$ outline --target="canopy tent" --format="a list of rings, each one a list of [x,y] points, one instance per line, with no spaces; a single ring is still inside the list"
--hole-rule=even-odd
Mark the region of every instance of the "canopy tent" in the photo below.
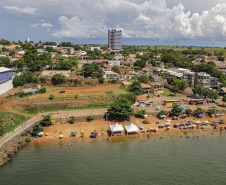
[[[44,132],[39,132],[37,135],[37,136],[42,137],[44,134]]]
[[[197,120],[199,121],[195,121],[196,124],[201,124],[201,121]]]
[[[181,125],[186,125],[188,123],[185,121],[180,121],[181,123]]]
[[[123,126],[121,124],[115,123],[114,125],[110,125],[110,129],[112,133],[113,137],[115,135],[122,135],[121,131],[122,133],[124,130]]]
[[[171,122],[171,120],[166,120],[167,122]]]
[[[225,124],[226,120],[222,120],[224,119],[218,121],[223,124],[224,122]]]
[[[212,122],[214,125],[219,124],[218,122],[214,121]]]
[[[170,126],[172,124],[169,122],[165,122],[166,127],[167,126]]]
[[[90,138],[98,138],[98,132],[91,132]]]
[[[201,114],[197,114],[198,117],[203,117],[205,115]]]
[[[186,114],[182,114],[182,117],[188,117],[188,115]]]
[[[191,121],[187,121],[188,124],[193,124],[195,122]]]
[[[73,137],[77,135],[77,134],[76,130],[75,132],[71,132],[71,137]]]
[[[161,109],[161,107],[159,106],[157,106],[156,109]]]
[[[184,108],[186,106],[180,105],[179,104],[178,108]]]
[[[207,121],[204,121],[204,123],[209,124],[211,122]]]
[[[128,133],[133,132],[139,132],[139,130],[137,126],[132,123],[130,125],[126,126],[125,125],[126,132],[127,130],[127,136],[128,134]]]
[[[159,115],[159,118],[165,118],[167,116],[165,115]]]
[[[160,123],[159,128],[162,128],[166,126],[165,124],[161,124]]]

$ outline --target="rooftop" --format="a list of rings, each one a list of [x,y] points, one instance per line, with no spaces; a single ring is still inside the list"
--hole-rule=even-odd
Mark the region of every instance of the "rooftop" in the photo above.
[[[8,68],[2,67],[0,67],[0,73],[8,71],[12,71],[13,70]]]

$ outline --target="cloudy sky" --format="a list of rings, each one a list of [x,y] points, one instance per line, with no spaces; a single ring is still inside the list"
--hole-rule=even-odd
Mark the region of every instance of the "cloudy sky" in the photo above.
[[[107,30],[113,27],[122,29],[123,33],[123,44],[142,45],[184,45],[211,46],[213,42],[217,46],[226,46],[226,0],[133,0],[0,0],[0,36],[11,41],[26,40],[28,37],[35,42],[42,41],[54,41],[58,42],[67,41],[80,44],[86,43],[103,44],[107,44]]]

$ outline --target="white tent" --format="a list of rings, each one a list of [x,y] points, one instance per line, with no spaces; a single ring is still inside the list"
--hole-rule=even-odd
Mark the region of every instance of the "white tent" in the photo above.
[[[125,127],[125,128],[127,132],[127,134],[130,132],[138,132],[139,130],[137,126],[132,123],[130,125],[126,126]]]
[[[110,125],[110,128],[113,136],[116,135],[122,135],[122,133],[120,132],[124,131],[124,129],[122,125],[117,123],[113,125]]]

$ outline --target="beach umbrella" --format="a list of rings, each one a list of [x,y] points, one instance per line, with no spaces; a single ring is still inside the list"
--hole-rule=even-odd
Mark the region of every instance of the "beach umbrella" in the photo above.
[[[156,109],[160,109],[162,107],[158,106],[157,105]]]
[[[226,121],[226,120],[222,120],[224,119],[220,120],[221,123],[225,123]]]
[[[188,124],[193,124],[195,122],[191,121],[187,121]]]
[[[190,126],[195,127],[198,125],[193,124]]]
[[[171,120],[166,120],[167,122],[171,122]]]
[[[184,108],[186,106],[180,105],[179,104],[178,108]]]
[[[188,115],[186,114],[182,114],[182,117],[188,117]]]
[[[214,125],[219,124],[218,122],[214,121],[212,122]]]
[[[209,124],[211,122],[207,121],[204,121],[204,123]]]
[[[160,126],[165,127],[165,124],[160,124]]]
[[[171,123],[169,122],[165,122],[166,127],[167,126],[171,125]]]

